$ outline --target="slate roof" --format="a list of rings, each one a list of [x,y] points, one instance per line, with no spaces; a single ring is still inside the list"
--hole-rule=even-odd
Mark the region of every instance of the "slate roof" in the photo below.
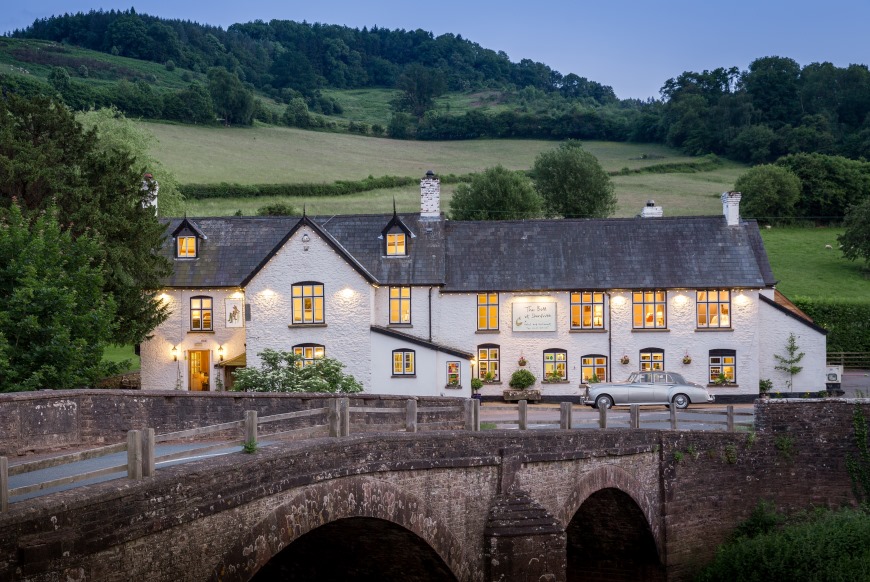
[[[170,288],[242,287],[303,221],[315,223],[315,230],[370,281],[386,285],[436,285],[449,292],[599,289],[708,288],[756,288],[772,286],[775,282],[755,221],[741,221],[740,226],[728,227],[723,216],[613,219],[571,219],[485,222],[422,219],[417,213],[398,215],[413,236],[407,239],[409,257],[386,257],[383,231],[394,215],[340,215],[329,217],[230,217],[191,219],[208,238],[199,240],[198,259],[174,259],[175,243],[169,238],[162,252],[173,260],[175,272],[165,283]],[[183,219],[170,220],[167,232],[173,232]]]

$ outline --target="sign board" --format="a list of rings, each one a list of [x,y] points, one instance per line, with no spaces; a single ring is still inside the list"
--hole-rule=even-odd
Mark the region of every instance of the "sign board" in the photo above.
[[[246,311],[244,301],[243,299],[226,299],[226,312],[226,321],[225,323],[227,328],[239,328],[244,327],[244,322]]]
[[[519,300],[512,303],[512,327],[514,332],[529,332],[556,331],[556,316],[557,304],[553,301],[529,301]]]

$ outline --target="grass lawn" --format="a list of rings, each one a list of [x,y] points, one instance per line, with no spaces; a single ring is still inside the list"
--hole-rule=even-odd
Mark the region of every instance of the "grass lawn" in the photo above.
[[[762,235],[775,277],[780,280],[777,288],[790,298],[799,296],[819,298],[832,298],[863,301],[870,301],[870,275],[861,262],[855,262],[844,259],[838,249],[837,236],[844,231],[838,228],[761,228]],[[831,245],[834,249],[827,249],[825,245]]]
[[[129,360],[131,365],[123,371],[135,371],[140,369],[140,357],[135,354],[132,344],[126,346],[108,346],[104,351],[103,360],[109,362],[121,362],[125,360]]]

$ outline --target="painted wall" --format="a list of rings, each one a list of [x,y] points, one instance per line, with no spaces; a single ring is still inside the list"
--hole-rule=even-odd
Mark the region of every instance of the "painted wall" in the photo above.
[[[760,377],[773,380],[774,392],[787,392],[789,376],[786,372],[774,369],[779,364],[774,355],[788,357],[786,346],[790,334],[794,333],[799,351],[806,353],[797,365],[803,367],[802,371],[793,378],[792,392],[814,392],[825,388],[826,337],[800,321],[767,304],[762,304],[759,313],[759,321],[760,339],[758,353],[760,368]]]

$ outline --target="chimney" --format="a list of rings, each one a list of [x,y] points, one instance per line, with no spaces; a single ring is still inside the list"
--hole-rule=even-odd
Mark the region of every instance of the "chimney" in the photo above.
[[[726,219],[728,226],[738,226],[740,221],[739,212],[739,204],[742,196],[740,192],[735,192],[726,192],[721,195],[721,199],[723,204],[723,213]]]
[[[428,219],[440,219],[440,179],[436,176],[432,170],[429,170],[421,181],[420,185],[421,193],[421,218]]]
[[[663,210],[661,206],[656,206],[656,205],[654,200],[648,200],[645,206],[641,212],[640,217],[644,218],[648,218],[663,217]]]

